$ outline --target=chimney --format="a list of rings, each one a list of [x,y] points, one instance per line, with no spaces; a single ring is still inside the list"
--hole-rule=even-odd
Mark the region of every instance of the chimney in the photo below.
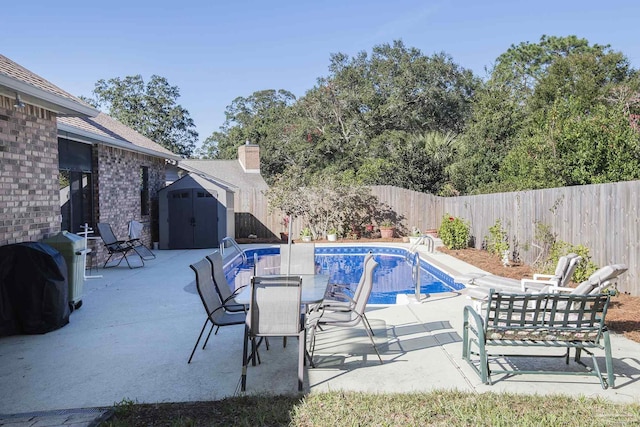
[[[250,144],[249,140],[247,140],[244,145],[238,146],[238,160],[243,169],[246,173],[260,173],[260,165],[259,146],[256,144]]]

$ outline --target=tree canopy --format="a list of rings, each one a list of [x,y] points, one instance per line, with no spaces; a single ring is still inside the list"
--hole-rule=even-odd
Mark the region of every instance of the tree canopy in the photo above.
[[[499,57],[489,79],[477,93],[473,106],[472,117],[461,137],[460,156],[450,167],[451,179],[456,190],[461,193],[477,193],[542,188],[636,179],[640,178],[640,141],[638,132],[631,127],[629,114],[638,108],[638,72],[632,69],[623,54],[611,50],[609,46],[589,45],[587,40],[571,36],[561,38],[542,36],[540,43],[523,43],[511,47]]]
[[[247,97],[237,97],[227,109],[225,125],[206,140],[200,155],[211,158],[234,158],[237,146],[247,139],[261,146],[262,173],[270,180],[292,167],[298,167],[310,176],[331,172],[344,181],[363,184],[391,184],[422,191],[438,192],[447,181],[444,169],[447,164],[432,157],[429,137],[453,142],[470,116],[472,99],[480,80],[458,65],[445,53],[426,56],[416,48],[408,48],[400,41],[374,47],[371,53],[361,52],[353,57],[340,53],[330,55],[329,75],[318,78],[317,84],[298,99],[285,90],[268,90],[256,92]]]
[[[539,41],[514,44],[496,58],[485,80],[458,65],[444,52],[427,55],[399,40],[350,56],[341,52],[330,55],[327,75],[318,77],[315,86],[298,98],[285,89],[269,89],[238,97],[225,109],[226,119],[222,127],[207,138],[197,154],[202,158],[235,159],[238,146],[248,140],[261,146],[261,170],[268,182],[275,183],[294,172],[302,175],[303,182],[321,182],[330,176],[340,185],[386,184],[442,195],[469,194],[640,179],[640,132],[637,125],[640,112],[640,73],[631,67],[627,58],[607,45],[592,44],[574,35],[563,37],[543,35]],[[97,82],[94,93],[101,104],[108,106],[111,115],[175,151],[188,156],[197,135],[186,110],[175,104],[179,91],[157,75],[146,86],[139,75]]]
[[[122,79],[118,77],[107,80],[102,79],[96,82],[93,92],[94,99],[88,99],[96,108],[103,109],[112,117],[173,152],[188,158],[193,153],[198,137],[194,123],[186,109],[178,104],[177,100],[180,96],[178,87],[170,85],[166,78],[153,75],[146,85],[141,75],[126,76]]]

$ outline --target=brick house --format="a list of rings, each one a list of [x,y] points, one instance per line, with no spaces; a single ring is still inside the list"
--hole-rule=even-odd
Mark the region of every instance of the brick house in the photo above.
[[[62,219],[62,228],[76,233],[84,223],[94,224],[98,222],[105,222],[110,224],[117,237],[124,238],[128,235],[128,222],[134,219],[146,225],[143,230],[142,240],[151,248],[151,241],[157,241],[158,231],[158,191],[165,186],[165,167],[167,160],[176,162],[180,157],[102,112],[93,117],[58,117],[58,138],[60,150],[60,175],[70,190],[59,195]],[[98,257],[101,261],[105,255],[102,245],[97,245],[93,248],[98,251]]]
[[[153,230],[157,228],[157,191],[165,185],[165,165],[167,160],[178,161],[179,157],[42,78],[0,54],[0,245],[29,241],[38,241],[64,229],[77,233],[85,222],[92,226],[99,222],[110,222],[117,236],[125,237],[128,231],[127,224],[133,219],[149,224],[145,229],[143,239],[146,243],[151,243]],[[97,245],[100,260],[104,256],[101,245]]]

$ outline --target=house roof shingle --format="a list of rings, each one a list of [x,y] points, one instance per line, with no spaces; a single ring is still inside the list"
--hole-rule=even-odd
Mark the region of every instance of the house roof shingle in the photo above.
[[[0,53],[0,90],[3,86],[9,89],[3,92],[10,94],[11,90],[20,93],[25,99],[26,102],[33,103],[39,105],[40,101],[44,101],[44,107],[64,114],[83,115],[94,116],[98,111],[77,97],[68,93],[57,86],[13,61]]]
[[[180,157],[172,152],[104,113],[100,112],[97,116],[92,118],[80,117],[57,117],[58,125],[60,130],[71,133],[76,129],[91,134],[97,140],[107,143],[111,140],[116,140],[124,144],[129,144],[132,151],[151,151],[162,157],[174,159],[179,159]]]

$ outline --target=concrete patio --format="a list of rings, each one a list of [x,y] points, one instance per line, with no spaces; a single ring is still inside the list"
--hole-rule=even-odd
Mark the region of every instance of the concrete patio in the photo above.
[[[71,314],[70,323],[61,329],[43,335],[0,337],[0,415],[59,409],[105,407],[126,399],[139,402],[167,402],[213,400],[238,394],[241,369],[243,325],[224,327],[210,340],[206,350],[198,349],[190,365],[187,360],[205,317],[189,266],[212,250],[157,251],[157,259],[147,262],[144,268],[130,270],[126,266],[98,271],[105,277],[85,281],[82,307]],[[344,390],[375,392],[417,392],[443,388],[475,392],[504,392],[598,396],[616,402],[640,402],[640,345],[618,335],[611,337],[617,386],[604,391],[596,378],[589,376],[496,376],[491,386],[481,384],[479,378],[461,358],[462,310],[469,301],[463,293],[433,295],[419,304],[369,307],[368,313],[385,363],[381,366],[363,330],[337,328],[319,333],[316,351],[316,368],[305,368],[305,393]],[[297,389],[296,374],[296,345],[282,346],[278,340],[272,340],[271,350],[261,350],[262,364],[248,369],[247,393],[295,393]],[[444,254],[423,253],[425,257],[454,276],[478,270]],[[507,359],[503,362],[519,367],[527,363],[540,363],[534,359],[521,361]],[[604,352],[597,352],[598,360],[604,367]],[[549,362],[565,369],[563,359]]]

